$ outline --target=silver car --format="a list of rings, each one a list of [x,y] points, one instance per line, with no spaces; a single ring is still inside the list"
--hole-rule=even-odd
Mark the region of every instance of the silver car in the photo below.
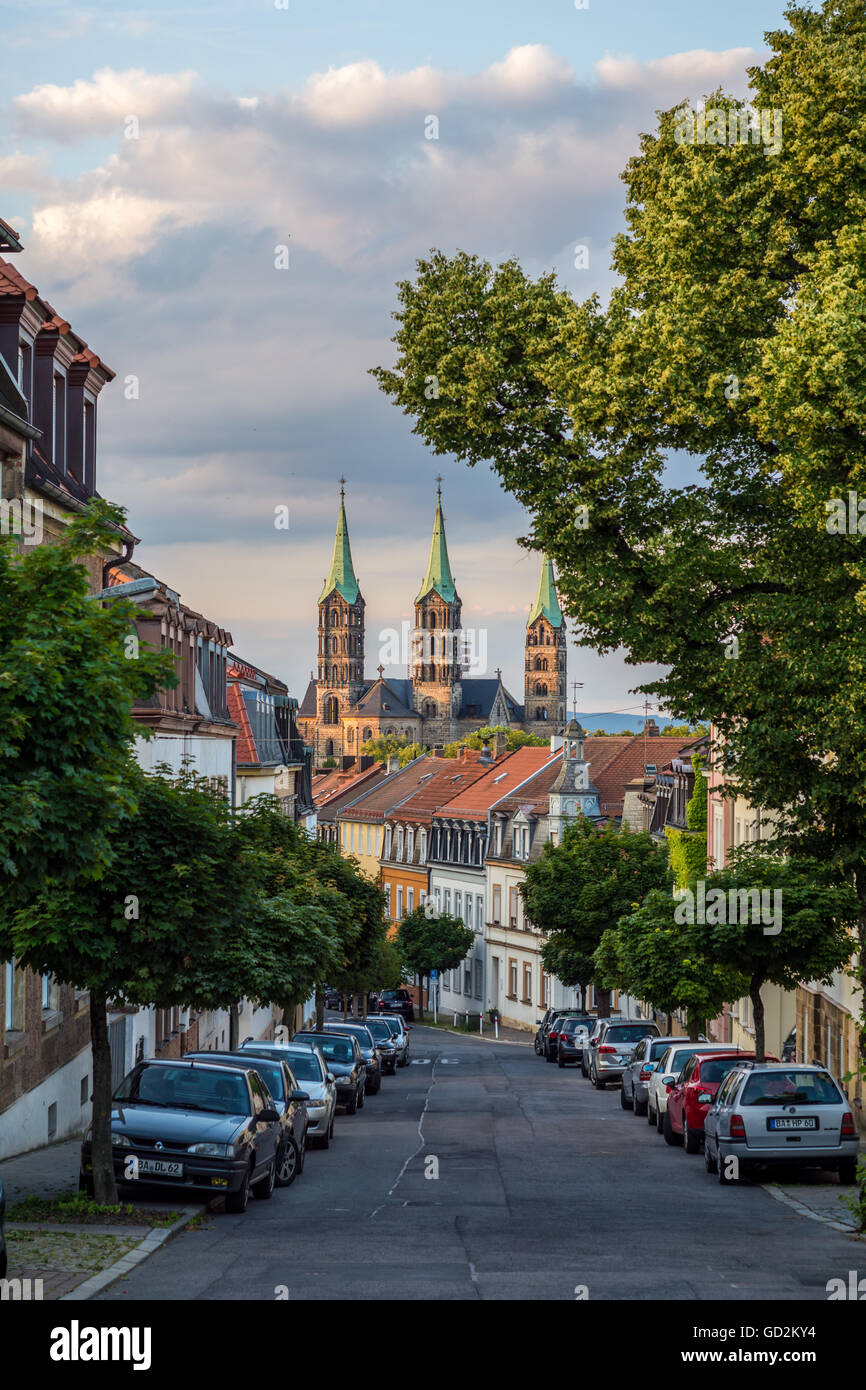
[[[724,1079],[705,1118],[705,1166],[723,1185],[737,1181],[750,1166],[784,1164],[830,1168],[838,1172],[840,1183],[855,1183],[859,1142],[856,1124],[849,1102],[835,1080],[823,1066],[790,1063],[739,1065]]]
[[[674,1036],[658,1037],[648,1035],[635,1047],[630,1064],[623,1069],[621,1092],[621,1106],[625,1109],[631,1109],[636,1116],[643,1117],[647,1116],[647,1108],[649,1079],[662,1055],[671,1044],[682,1040]]]
[[[318,1147],[327,1149],[333,1136],[336,1107],[336,1088],[335,1081],[318,1047],[292,1043],[250,1042],[242,1045],[241,1051],[264,1057],[277,1056],[286,1061],[297,1079],[310,1096],[307,1105],[307,1138]]]
[[[590,1075],[590,1066],[599,1035],[606,1024],[612,1021],[622,1021],[621,1016],[617,1015],[612,1018],[597,1018],[584,1044],[580,1062],[582,1075],[587,1079]]]
[[[409,1063],[409,1033],[411,1029],[401,1015],[389,1014],[379,1014],[378,1019],[386,1023],[391,1030],[392,1036],[397,1052],[397,1067],[406,1067]]]
[[[597,1089],[605,1089],[607,1084],[621,1081],[624,1067],[630,1064],[635,1047],[647,1036],[656,1036],[660,1033],[656,1024],[646,1020],[616,1020],[605,1020],[592,1051],[590,1066],[590,1080]]]

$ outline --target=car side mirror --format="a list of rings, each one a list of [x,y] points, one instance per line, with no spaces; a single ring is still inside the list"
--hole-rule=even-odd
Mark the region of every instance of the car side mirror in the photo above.
[[[266,1107],[257,1114],[253,1119],[252,1123],[264,1122],[267,1123],[275,1123],[279,1121],[279,1116],[276,1110],[272,1107]]]
[[[590,1046],[595,1047],[597,1046],[597,1041],[595,1038],[591,1038],[593,1039],[590,1039]]]
[[[700,1092],[696,1098],[698,1103],[704,1104],[712,1102],[712,1096],[706,1092]]]
[[[662,1078],[662,1084],[666,1086],[669,1089],[677,1083],[677,1079],[674,1075],[669,1075]]]
[[[335,1076],[329,1071],[326,1075],[326,1079],[327,1083],[331,1084],[335,1084]]]
[[[291,1092],[290,1098],[294,1102],[307,1102],[310,1098],[309,1093],[300,1089],[296,1089]]]

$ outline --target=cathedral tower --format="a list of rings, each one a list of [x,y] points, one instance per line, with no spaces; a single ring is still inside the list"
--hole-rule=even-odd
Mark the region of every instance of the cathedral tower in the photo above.
[[[424,741],[443,744],[456,738],[455,728],[461,705],[462,644],[461,617],[462,603],[456,591],[449,560],[441,504],[441,479],[437,479],[437,501],[431,545],[426,572],[414,604],[415,626],[413,634],[411,668],[414,708],[424,717]]]
[[[355,749],[344,749],[341,718],[359,698],[364,690],[364,602],[353,567],[344,502],[344,479],[340,479],[340,502],[331,567],[318,600],[318,678],[316,690],[317,715],[316,746],[317,762],[331,756],[337,759],[347,753],[355,754]]]
[[[525,685],[524,720],[528,731],[542,734],[563,729],[566,715],[566,630],[556,591],[552,562],[543,554],[537,594],[527,622],[525,649]]]

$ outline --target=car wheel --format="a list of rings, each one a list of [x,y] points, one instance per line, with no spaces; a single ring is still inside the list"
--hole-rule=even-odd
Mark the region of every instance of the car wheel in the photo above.
[[[849,1158],[841,1161],[838,1165],[838,1172],[840,1184],[850,1185],[855,1183],[857,1179],[857,1158]]]
[[[358,1109],[359,1101],[358,1089],[356,1087],[353,1091],[351,1099],[347,1104],[346,1111],[348,1115],[355,1115]]]
[[[621,1088],[620,1095],[621,1108],[625,1110],[629,1110],[633,1109],[633,1101],[629,1100],[626,1095],[624,1084]]]
[[[360,1086],[357,1091],[357,1109],[363,1109],[365,1103],[366,1093],[365,1086]]]
[[[279,1157],[277,1177],[277,1184],[281,1187],[287,1187],[292,1184],[303,1166],[299,1162],[299,1153],[296,1141],[288,1135],[286,1141]]]
[[[245,1212],[248,1205],[250,1189],[250,1174],[248,1169],[245,1174],[240,1188],[235,1192],[226,1194],[225,1207],[226,1212],[238,1214]]]
[[[552,1054],[551,1050],[549,1048],[545,1055],[546,1059],[548,1063],[553,1063],[556,1059]]]
[[[586,1079],[588,1078],[589,1074],[585,1064],[582,1059],[580,1064],[581,1068],[582,1076]]]
[[[599,1090],[604,1090],[607,1084],[599,1079],[597,1072],[592,1072],[591,1077],[592,1083],[595,1088]]]
[[[646,1114],[647,1121],[649,1125],[656,1125],[656,1118],[655,1111],[648,1104]]]
[[[561,1057],[558,1057],[557,1061],[558,1067],[563,1068],[564,1068],[565,1064]]]
[[[268,1168],[266,1176],[260,1179],[253,1188],[253,1194],[256,1199],[263,1200],[269,1200],[272,1196],[274,1191],[276,1176],[276,1160],[272,1160]]]
[[[697,1154],[700,1150],[701,1144],[700,1137],[700,1133],[694,1131],[689,1128],[686,1115],[684,1111],[683,1120],[683,1142],[685,1151],[689,1154]]]
[[[672,1146],[677,1145],[682,1142],[681,1136],[674,1131],[669,1113],[666,1109],[663,1117],[662,1132],[667,1143]]]
[[[646,1100],[641,1100],[634,1095],[633,1102],[633,1113],[639,1117],[646,1117],[648,1108]]]
[[[656,1129],[659,1134],[663,1133],[664,1117],[661,1112],[657,1112],[656,1117]]]
[[[705,1140],[704,1153],[705,1169],[708,1174],[713,1175],[717,1172],[717,1160],[712,1154],[708,1143]]]
[[[534,1041],[534,1049],[536,1056],[541,1055],[541,1049],[538,1042],[537,1037]]]
[[[304,1171],[307,1148],[306,1145],[306,1132],[305,1134],[303,1143],[301,1146],[299,1156],[299,1163],[298,1172],[300,1176]]]
[[[331,1135],[332,1131],[330,1126],[324,1135],[315,1137],[316,1146],[320,1149],[328,1149],[330,1144]]]

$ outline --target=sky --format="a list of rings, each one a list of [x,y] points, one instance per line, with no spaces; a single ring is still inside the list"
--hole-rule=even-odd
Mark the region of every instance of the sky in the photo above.
[[[621,170],[659,110],[721,87],[745,96],[745,69],[765,55],[764,33],[783,23],[779,0],[729,0],[715,7],[681,0],[470,0],[245,0],[145,7],[0,0],[0,215],[20,232],[26,249],[14,262],[118,375],[99,398],[98,488],[125,508],[140,543],[134,558],[180,592],[185,603],[232,631],[235,651],[284,680],[299,698],[315,663],[318,594],[329,565],[342,474],[356,571],[367,606],[367,673],[406,674],[388,659],[426,568],[439,471],[449,550],[466,626],[518,700],[523,701],[523,627],[537,587],[539,557],[518,545],[531,522],[490,470],[431,455],[369,375],[369,367],[391,363],[395,286],[431,248],[476,252],[494,262],[515,255],[532,275],[553,269],[575,298],[610,291],[609,243],[623,224]],[[577,706],[591,711],[639,709],[633,687],[654,672],[570,644],[568,680],[584,682]],[[575,246],[588,247],[588,267],[575,268]]]

